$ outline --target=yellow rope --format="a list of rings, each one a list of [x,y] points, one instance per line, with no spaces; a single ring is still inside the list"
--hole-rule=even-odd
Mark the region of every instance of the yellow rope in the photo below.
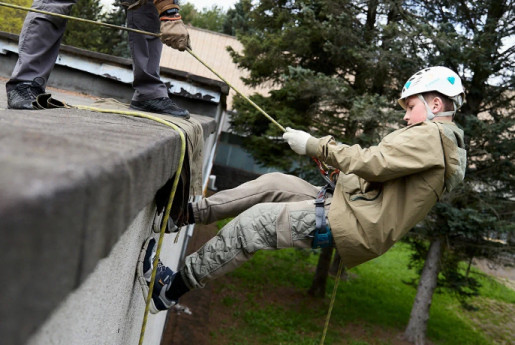
[[[0,6],[2,6],[20,10],[39,13],[61,18],[64,19],[68,19],[72,20],[91,24],[98,25],[114,29],[128,31],[158,37],[162,35],[159,33],[154,33],[135,29],[101,22],[100,21],[96,21],[75,17],[47,11],[35,9],[2,2],[0,2]]]
[[[162,243],[172,204],[177,188],[186,152],[186,140],[184,134],[181,129],[172,123],[155,116],[149,115],[145,113],[134,111],[129,111],[108,109],[77,105],[73,107],[78,109],[106,113],[138,117],[149,119],[165,125],[172,128],[179,133],[181,141],[181,153],[178,166],[170,195],[162,223],[154,261],[149,290],[146,300],[144,315],[141,330],[140,332],[139,345],[143,344],[144,337],[152,294],[153,288],[155,283],[155,279]]]
[[[53,16],[65,19],[68,19],[111,28],[119,30],[129,31],[152,36],[161,37],[161,33],[154,33],[111,24],[105,23],[98,21],[89,20],[61,14],[16,5],[0,2],[0,6],[8,7],[25,11],[34,12]],[[281,130],[285,133],[285,128],[276,121],[260,107],[237,89],[213,69],[199,57],[189,48],[186,48],[187,52],[191,55],[223,81],[237,93],[252,105],[266,117]]]
[[[281,125],[269,115],[260,107],[254,102],[253,101],[243,94],[230,83],[219,74],[206,63],[191,50],[190,48],[186,48],[187,52],[189,53],[202,64],[223,81],[231,88],[242,97],[259,111],[266,117],[281,130],[284,132],[286,131],[285,128]]]
[[[320,345],[323,345],[325,341],[326,336],[329,325],[329,323],[336,296],[338,286],[341,276],[343,269],[343,260],[340,259],[340,261],[336,278],[334,285],[331,299],[330,304],[326,318],[325,324],[322,336],[320,343]]]

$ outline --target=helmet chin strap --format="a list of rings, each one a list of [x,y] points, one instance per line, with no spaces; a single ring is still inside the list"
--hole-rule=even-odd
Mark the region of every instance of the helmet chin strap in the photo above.
[[[420,93],[416,96],[422,101],[425,106],[426,110],[426,114],[427,120],[431,120],[435,117],[443,117],[452,116],[455,114],[456,110],[456,105],[454,101],[453,103],[454,107],[454,111],[441,112],[434,114],[431,110],[429,106],[424,98]]]

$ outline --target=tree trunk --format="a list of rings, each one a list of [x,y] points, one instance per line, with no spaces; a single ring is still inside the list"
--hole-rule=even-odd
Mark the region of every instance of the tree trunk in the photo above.
[[[426,336],[427,326],[427,322],[429,318],[429,312],[433,294],[437,285],[437,279],[440,268],[440,260],[442,253],[442,240],[438,238],[431,243],[420,279],[414,303],[411,312],[409,322],[404,334],[406,339],[411,342],[413,342],[417,345],[424,345]]]
[[[315,297],[324,297],[325,295],[326,285],[333,249],[332,247],[328,248],[322,248],[317,265],[316,271],[314,277],[312,284],[308,292],[311,295]]]
[[[373,40],[375,33],[375,26],[377,19],[377,9],[379,1],[377,0],[369,0],[367,3],[367,13],[366,22],[364,26],[363,39],[366,46],[370,45]],[[366,92],[367,86],[367,80],[370,76],[369,68],[363,64],[359,64],[356,69],[356,73],[355,77],[354,86],[357,94],[361,94]]]

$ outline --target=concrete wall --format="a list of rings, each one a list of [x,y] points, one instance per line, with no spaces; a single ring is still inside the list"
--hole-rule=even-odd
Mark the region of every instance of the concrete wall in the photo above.
[[[32,345],[75,344],[93,345],[104,344],[138,344],[145,306],[143,294],[135,276],[136,266],[141,245],[146,238],[151,235],[149,225],[152,221],[156,207],[152,204],[146,207],[141,211],[111,250],[108,256],[98,262],[93,272],[81,283],[79,287],[68,295],[29,339],[27,343]],[[148,322],[145,331],[144,344],[159,344],[167,313],[163,312],[155,315],[149,314]],[[173,243],[173,235],[166,235],[163,245],[162,261],[171,267],[176,267],[184,238],[184,231],[178,244]]]
[[[177,168],[180,150],[179,134],[169,128],[151,121],[123,116],[70,109],[31,111],[7,109],[5,92],[0,92],[0,268],[1,274],[0,295],[0,344],[137,344],[144,310],[144,298],[135,276],[137,260],[143,240],[150,234],[155,210],[154,195],[173,175]],[[207,174],[217,134],[217,123],[225,105],[226,88],[218,82],[172,71],[183,89],[198,93],[183,92],[178,97],[188,104],[192,117],[203,127],[204,143],[203,173]],[[54,73],[54,86],[73,84],[83,92],[88,91],[86,80],[94,81],[91,94],[103,97],[102,90],[130,90],[130,84],[77,67],[64,64],[58,66],[59,73]],[[164,263],[175,269],[180,261],[189,237],[182,234],[177,244],[172,243],[175,235],[166,235],[162,256]],[[10,67],[16,59],[11,36],[3,39],[0,33],[0,75],[9,77]],[[149,318],[144,344],[158,344],[163,330],[166,312]],[[76,62],[85,61],[122,68],[127,61],[112,61],[109,57],[72,50]],[[67,102],[65,92],[57,95]],[[4,90],[5,82],[0,79],[0,89]]]
[[[31,344],[71,344],[67,339],[77,337],[75,344],[98,344],[97,339],[107,339],[101,344],[132,344],[143,312],[143,299],[135,280],[135,267],[141,245],[150,232],[155,192],[169,180],[177,168],[180,147],[178,134],[166,127],[148,121],[107,114],[64,109],[44,111],[1,111],[0,116],[0,267],[2,274],[0,289],[0,333],[3,344],[24,344],[31,337]],[[185,237],[174,248],[168,239],[163,252],[174,260],[163,261],[172,267],[179,262]],[[215,122],[210,118],[193,115],[202,124],[206,138],[215,131]],[[149,326],[158,335],[164,321],[162,316],[154,319]],[[0,98],[0,108],[6,103]]]

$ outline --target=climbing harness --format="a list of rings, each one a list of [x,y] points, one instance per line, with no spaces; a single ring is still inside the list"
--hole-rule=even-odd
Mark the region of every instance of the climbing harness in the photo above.
[[[321,161],[314,157],[312,157],[313,160],[318,166],[320,173],[326,184],[319,192],[315,201],[315,206],[316,228],[312,235],[313,239],[312,246],[313,249],[330,247],[334,245],[334,242],[329,224],[327,224],[327,219],[325,213],[325,202],[327,193],[333,194],[335,189],[335,181],[339,172],[336,168],[330,175],[326,166],[323,166]]]
[[[98,108],[87,106],[74,106],[73,108],[98,112],[145,118],[162,124],[172,128],[179,133],[181,140],[181,156],[162,223],[154,261],[149,291],[146,299],[145,310],[139,340],[139,345],[143,344],[144,337],[149,310],[162,243],[173,201],[179,181],[180,174],[186,153],[186,142],[184,134],[181,129],[172,123],[155,116],[140,112]],[[327,184],[320,192],[315,202],[317,206],[316,211],[317,216],[313,247],[315,247],[315,241],[318,248],[325,248],[333,245],[332,235],[329,227],[326,222],[324,206],[326,192],[334,192],[335,185],[333,179],[339,171],[337,170],[330,174],[326,165],[317,159],[313,158]],[[21,6],[0,2],[0,6],[12,8],[30,12],[34,12],[48,15],[102,26],[118,30],[128,31],[160,38],[161,34],[90,20]],[[285,132],[285,128],[269,115],[265,111],[249,98],[243,94],[193,52],[189,47],[185,50],[213,73],[281,130]],[[337,289],[343,268],[343,263],[341,259],[335,281],[333,291],[320,345],[324,344],[327,331],[336,295]],[[46,96],[37,102],[43,104],[42,108],[61,107],[68,107],[68,105],[55,102],[50,96]],[[177,241],[179,234],[178,232],[174,241]]]
[[[334,187],[330,184],[325,185],[327,186],[322,187],[317,196],[315,203],[315,230],[311,236],[313,237],[312,248],[316,249],[319,248],[323,248],[332,247],[334,243],[330,227],[327,223],[325,212],[325,205],[326,195],[328,192],[332,194],[334,191]]]

